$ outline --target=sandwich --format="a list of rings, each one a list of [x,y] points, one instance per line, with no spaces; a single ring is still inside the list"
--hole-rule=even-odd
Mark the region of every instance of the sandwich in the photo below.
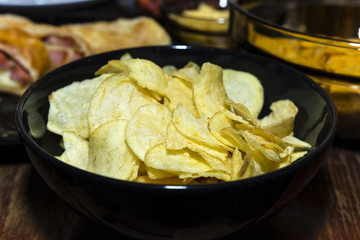
[[[49,70],[50,64],[50,60],[45,46],[41,40],[19,29],[15,28],[7,29],[9,28],[0,29],[0,90],[3,91],[21,95],[28,86]]]

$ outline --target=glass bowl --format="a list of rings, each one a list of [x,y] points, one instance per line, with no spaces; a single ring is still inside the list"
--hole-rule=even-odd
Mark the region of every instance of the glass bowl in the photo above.
[[[301,70],[313,79],[325,89],[333,99],[339,114],[339,124],[337,136],[346,139],[360,139],[360,128],[358,124],[360,117],[360,67],[358,63],[360,59],[360,42],[359,37],[360,15],[357,14],[360,9],[360,2],[356,1],[310,0],[297,1],[293,0],[262,1],[238,0],[233,0],[229,3],[231,15],[229,31],[232,39],[247,51],[262,54],[290,64]]]

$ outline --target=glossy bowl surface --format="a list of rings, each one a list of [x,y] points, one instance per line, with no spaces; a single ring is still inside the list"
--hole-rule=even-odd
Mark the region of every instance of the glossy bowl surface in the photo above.
[[[232,40],[247,51],[265,55],[284,62],[293,66],[304,72],[319,84],[327,91],[334,101],[339,113],[339,129],[336,136],[348,139],[360,139],[360,128],[358,123],[360,119],[360,67],[358,63],[360,59],[360,45],[359,34],[360,16],[358,12],[360,5],[358,1],[346,0],[342,1],[324,0],[304,0],[300,1],[292,0],[272,0],[268,1],[232,0],[229,4],[231,15],[229,30]]]
[[[137,239],[212,239],[227,235],[254,223],[271,215],[297,194],[311,180],[323,161],[323,156],[330,147],[333,141],[337,124],[337,112],[331,99],[320,86],[300,72],[280,63],[258,56],[228,50],[204,47],[193,47],[181,45],[174,46],[148,47],[121,50],[88,57],[66,65],[49,73],[30,86],[21,98],[17,108],[16,119],[19,133],[34,167],[53,190],[76,210],[97,222]],[[97,69],[111,59],[116,59],[128,52],[134,57],[149,59],[161,66],[172,64],[180,68],[190,61],[200,64],[208,61],[226,68],[237,69],[253,73],[261,80],[265,90],[265,105],[262,115],[268,114],[270,103],[276,100],[287,98],[292,100],[299,107],[299,113],[296,119],[294,132],[296,136],[308,142],[314,147],[305,157],[282,169],[260,176],[238,181],[213,184],[184,186],[156,185],[130,182],[112,179],[84,171],[64,163],[53,157],[61,153],[60,138],[46,130],[47,115],[49,107],[48,96],[51,92],[72,82],[92,77]],[[32,136],[31,132],[44,133],[37,138]]]

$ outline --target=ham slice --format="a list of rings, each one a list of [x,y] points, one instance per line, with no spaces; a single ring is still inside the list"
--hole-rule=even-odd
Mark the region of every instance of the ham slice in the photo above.
[[[6,54],[0,51],[0,69],[3,70],[9,70],[11,67],[11,63],[7,57]]]
[[[5,71],[9,71],[11,72],[10,77],[10,79],[20,83],[23,84],[27,84],[25,83],[31,82],[31,78],[30,73],[23,68],[20,64],[9,58],[8,58],[6,54],[0,51],[0,69]]]
[[[76,44],[76,43],[72,38],[68,37],[62,37],[53,35],[45,37],[42,41],[46,46],[52,65],[52,69],[75,60],[82,58],[85,54],[82,52],[80,52],[79,48]]]
[[[53,66],[58,66],[62,65],[65,61],[67,57],[67,55],[65,51],[63,50],[49,50],[48,53]]]
[[[11,73],[10,78],[15,81],[22,83],[20,84],[25,84],[31,82],[31,77],[28,71],[25,70],[21,65],[17,64],[15,64],[15,66],[11,69]]]

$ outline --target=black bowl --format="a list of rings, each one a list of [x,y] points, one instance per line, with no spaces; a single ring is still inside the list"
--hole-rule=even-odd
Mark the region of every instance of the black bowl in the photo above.
[[[29,156],[35,168],[50,187],[77,211],[104,225],[137,239],[211,239],[224,236],[257,222],[275,212],[298,193],[311,179],[320,167],[324,155],[333,142],[337,121],[337,114],[334,104],[326,93],[313,81],[298,71],[277,62],[253,55],[222,49],[182,46],[165,46],[128,49],[111,52],[85,58],[64,66],[49,73],[30,86],[21,98],[17,107],[16,119],[20,136],[26,147]],[[60,138],[46,130],[47,115],[49,107],[48,96],[51,92],[72,82],[92,77],[95,71],[109,60],[118,58],[125,53],[129,53],[134,57],[145,58],[153,61],[161,66],[171,64],[181,67],[191,60],[199,64],[208,61],[221,66],[251,72],[261,80],[265,90],[265,105],[262,115],[267,114],[270,103],[276,100],[287,98],[292,100],[299,107],[299,113],[296,119],[294,132],[296,136],[310,143],[314,147],[309,154],[290,165],[282,169],[263,175],[239,181],[212,184],[184,186],[158,185],[130,182],[112,179],[81,170],[60,161],[52,156],[61,154]],[[44,136],[37,138],[33,137],[30,132],[44,131]]]

